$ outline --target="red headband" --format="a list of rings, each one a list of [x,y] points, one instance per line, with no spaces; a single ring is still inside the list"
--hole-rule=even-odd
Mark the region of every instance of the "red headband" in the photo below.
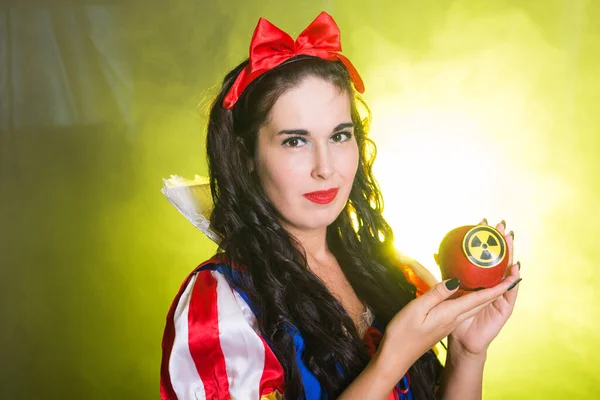
[[[251,40],[250,49],[249,64],[241,71],[224,99],[223,105],[224,109],[232,109],[239,98],[248,85],[263,74],[295,56],[304,55],[316,57],[330,61],[340,60],[345,66],[358,92],[364,93],[364,85],[357,71],[349,60],[341,54],[340,32],[339,28],[331,16],[325,12],[321,12],[317,18],[299,35],[295,42],[292,37],[263,18],[260,18]]]

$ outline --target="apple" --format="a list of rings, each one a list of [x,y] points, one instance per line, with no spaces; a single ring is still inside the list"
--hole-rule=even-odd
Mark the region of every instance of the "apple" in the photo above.
[[[436,259],[444,280],[454,278],[460,279],[459,290],[472,291],[492,287],[500,283],[505,274],[509,259],[509,251],[505,239],[501,233],[489,225],[468,225],[453,229],[442,239]]]

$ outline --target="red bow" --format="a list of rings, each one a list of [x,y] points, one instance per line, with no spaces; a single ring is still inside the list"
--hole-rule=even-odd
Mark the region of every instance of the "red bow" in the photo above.
[[[370,357],[372,357],[376,352],[383,337],[383,334],[379,330],[372,326],[370,326],[365,332],[363,338],[363,342],[365,346]]]
[[[254,32],[250,46],[249,64],[241,71],[224,99],[223,108],[231,109],[249,84],[261,75],[295,56],[304,55],[316,57],[330,61],[340,60],[345,66],[356,88],[360,93],[364,93],[364,86],[360,76],[350,61],[341,54],[340,32],[339,28],[331,16],[325,12],[321,12],[317,18],[299,35],[295,42],[292,37],[263,18],[260,18]]]

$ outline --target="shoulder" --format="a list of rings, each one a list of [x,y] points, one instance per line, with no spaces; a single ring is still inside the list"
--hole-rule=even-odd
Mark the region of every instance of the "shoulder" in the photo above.
[[[193,315],[197,315],[208,312],[218,306],[219,301],[231,299],[232,289],[222,273],[222,261],[217,255],[202,263],[191,272],[184,280],[171,305],[168,315],[167,320],[180,318],[186,314],[192,313]],[[220,305],[226,307],[239,306],[239,304],[228,302]],[[210,323],[217,322],[210,319],[201,321],[205,323]]]
[[[181,399],[192,398],[225,399],[243,397],[247,393],[257,400],[263,394],[281,390],[283,375],[281,367],[259,332],[256,318],[250,307],[241,294],[232,288],[222,270],[222,259],[214,257],[200,265],[185,279],[169,310],[163,338],[163,353],[161,369],[161,395],[163,399]]]
[[[199,265],[185,278],[171,306],[169,313],[169,317],[180,317],[183,312],[192,308],[192,312],[196,315],[200,311],[207,312],[209,308],[214,308],[218,306],[228,308],[237,308],[247,306],[246,302],[241,299],[236,295],[224,273],[228,261],[222,255],[217,254]],[[211,322],[209,319],[204,322]]]

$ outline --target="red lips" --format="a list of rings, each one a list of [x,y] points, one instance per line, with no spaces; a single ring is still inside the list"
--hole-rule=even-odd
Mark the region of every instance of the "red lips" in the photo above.
[[[337,195],[339,188],[333,188],[328,190],[322,191],[317,191],[304,194],[303,196],[309,200],[315,203],[320,204],[327,204],[333,201]]]

